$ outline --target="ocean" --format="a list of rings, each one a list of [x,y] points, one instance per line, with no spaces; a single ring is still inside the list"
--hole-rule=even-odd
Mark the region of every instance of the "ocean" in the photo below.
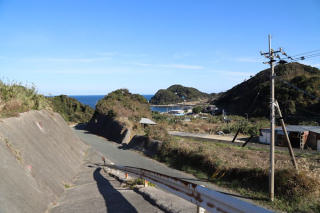
[[[89,105],[90,107],[95,108],[95,106],[99,100],[103,98],[105,96],[103,95],[70,95],[69,97],[75,98],[77,100],[83,104]],[[152,95],[143,95],[148,101],[154,96]]]
[[[104,95],[70,95],[70,97],[74,98],[80,102],[84,104],[88,105],[94,109],[95,109],[95,105],[96,105],[98,101],[104,97]],[[167,112],[171,110],[178,110],[182,109],[182,108],[178,106],[166,107],[152,106],[150,107],[152,111],[165,112]],[[149,102],[152,97],[154,96],[152,95],[143,95]]]

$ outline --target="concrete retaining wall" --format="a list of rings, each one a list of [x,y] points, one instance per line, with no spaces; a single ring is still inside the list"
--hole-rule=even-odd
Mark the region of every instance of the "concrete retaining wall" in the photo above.
[[[49,204],[54,202],[58,197],[71,182],[73,177],[78,170],[88,147],[74,134],[60,115],[49,111],[41,110],[43,111],[32,111],[22,114],[18,117],[9,118],[0,120],[0,212],[5,213],[22,212],[29,213],[45,212]]]

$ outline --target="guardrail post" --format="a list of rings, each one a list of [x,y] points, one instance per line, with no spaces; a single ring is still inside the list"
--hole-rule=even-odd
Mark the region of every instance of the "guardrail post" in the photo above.
[[[205,213],[205,209],[199,206],[197,206],[197,213]]]
[[[197,213],[205,213],[205,209],[197,205]],[[205,187],[204,185],[200,185],[200,186]]]

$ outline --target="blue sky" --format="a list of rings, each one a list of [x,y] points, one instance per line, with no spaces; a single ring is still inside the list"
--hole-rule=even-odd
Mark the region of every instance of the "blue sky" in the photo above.
[[[105,94],[119,88],[128,88],[131,92],[143,94],[152,94],[161,88],[166,88],[173,84],[181,84],[194,87],[206,92],[219,92],[224,91],[241,82],[263,69],[268,67],[260,62],[265,61],[259,54],[260,50],[266,51],[268,47],[267,36],[270,32],[273,37],[272,44],[274,48],[283,47],[287,53],[292,55],[320,48],[320,0],[314,0],[277,0],[265,1],[249,0],[235,1],[227,0],[221,1],[207,0],[69,0],[0,0],[0,79],[9,82],[15,81],[30,85],[34,84],[42,94],[49,95]],[[320,56],[303,62],[307,64],[320,67]]]

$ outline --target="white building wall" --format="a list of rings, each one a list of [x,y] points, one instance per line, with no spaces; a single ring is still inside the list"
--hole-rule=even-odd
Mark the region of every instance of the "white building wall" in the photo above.
[[[259,142],[262,143],[266,144],[270,144],[270,130],[267,130],[264,129],[260,130]]]

